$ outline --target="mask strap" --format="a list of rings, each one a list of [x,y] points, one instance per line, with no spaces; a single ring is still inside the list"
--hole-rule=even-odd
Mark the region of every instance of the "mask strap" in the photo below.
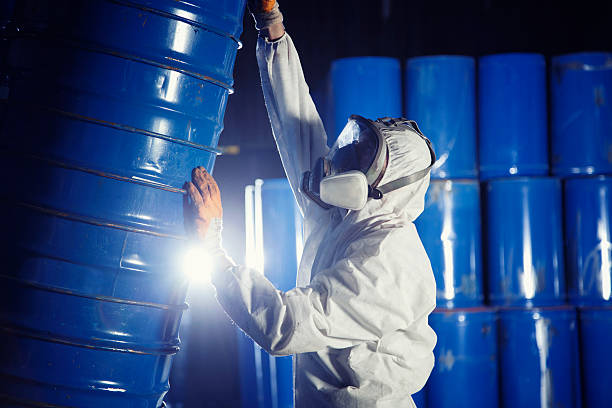
[[[436,160],[436,156],[430,141],[419,132],[419,134],[427,144],[428,148],[429,148],[431,161],[429,166],[412,174],[387,183],[384,185],[376,188],[372,188],[368,195],[375,199],[381,199],[383,195],[390,192],[413,183],[425,177],[433,166]]]

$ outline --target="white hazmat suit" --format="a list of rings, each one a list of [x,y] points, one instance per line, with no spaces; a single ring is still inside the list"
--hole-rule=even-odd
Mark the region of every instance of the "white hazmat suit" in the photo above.
[[[235,266],[213,275],[218,300],[235,323],[265,350],[274,355],[294,355],[295,408],[332,407],[354,408],[377,407],[415,407],[411,395],[423,387],[433,367],[436,336],[428,324],[428,316],[435,306],[435,282],[429,261],[413,222],[423,210],[425,193],[429,184],[429,175],[414,183],[389,193],[379,200],[369,199],[363,210],[351,211],[335,208],[324,210],[298,191],[302,175],[317,159],[327,153],[326,135],[304,79],[299,59],[291,38],[286,34],[278,40],[270,42],[262,38],[258,39],[257,56],[265,99],[274,135],[286,173],[304,217],[305,245],[299,268],[296,288],[286,292],[279,291],[258,271],[242,266]],[[418,135],[392,134],[385,136],[389,151],[389,162],[381,185],[427,167],[431,161],[427,144]]]

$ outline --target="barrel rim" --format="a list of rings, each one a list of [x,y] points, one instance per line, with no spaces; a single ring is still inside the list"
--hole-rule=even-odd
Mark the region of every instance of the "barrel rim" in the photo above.
[[[484,306],[465,307],[453,308],[437,307],[431,314],[441,315],[442,314],[455,314],[468,313],[473,314],[484,313],[488,314],[489,313],[496,313],[499,307],[491,306],[482,305]]]
[[[412,65],[420,62],[437,61],[461,61],[468,62],[474,67],[477,59],[473,56],[462,54],[427,54],[418,56],[406,58],[407,69]]]
[[[331,62],[331,70],[341,69],[346,65],[350,66],[355,63],[360,61],[365,62],[377,62],[383,65],[391,66],[393,68],[400,68],[400,59],[398,58],[386,56],[353,56],[351,57],[345,57],[336,59]]]
[[[192,25],[225,37],[231,38],[238,45],[238,49],[242,49],[242,43],[237,36],[233,33],[226,32],[214,26],[165,11],[154,7],[150,7],[144,4],[135,1],[125,0],[106,0],[109,2],[119,4],[128,7],[136,8],[148,12],[179,21],[181,21],[187,24]],[[240,33],[235,33],[239,36],[242,31],[242,19],[237,19],[236,22],[237,22],[236,26]],[[181,1],[176,2],[180,3]]]
[[[88,339],[87,340],[66,336],[48,332],[42,332],[31,329],[0,324],[0,332],[4,332],[8,336],[27,338],[47,343],[53,343],[71,347],[76,347],[89,349],[130,354],[145,355],[172,355],[178,353],[180,349],[178,340],[164,347],[153,348],[143,347],[140,343],[120,342],[116,340]]]
[[[0,274],[0,279],[6,279],[21,285],[34,288],[40,290],[64,295],[77,297],[104,302],[124,304],[132,306],[139,306],[171,311],[180,312],[188,309],[188,305],[185,301],[181,304],[166,304],[128,299],[105,295],[94,295],[82,293],[67,289],[51,285],[47,285],[32,281],[22,279],[4,274]]]
[[[570,52],[569,53],[553,55],[551,58],[552,65],[560,64],[564,64],[569,62],[565,60],[571,60],[576,58],[585,57],[600,57],[608,59],[612,59],[612,52],[608,51],[600,50],[590,50],[586,51]]]
[[[564,184],[572,183],[571,184],[577,183],[583,181],[612,181],[612,173],[598,173],[596,174],[572,174],[568,176],[562,177]]]
[[[577,306],[577,309],[579,313],[586,312],[611,312],[612,314],[612,304],[607,304],[609,305],[585,305]]]
[[[547,175],[538,175],[536,176],[516,176],[500,177],[496,177],[488,179],[481,179],[481,181],[488,185],[495,184],[521,184],[530,181],[539,181],[544,182],[557,183],[562,180],[560,177]]]
[[[515,306],[502,306],[498,307],[498,312],[502,315],[531,314],[535,313],[564,312],[576,312],[577,306],[568,304],[562,304],[564,305],[546,306],[527,307]]]
[[[481,181],[478,178],[461,177],[457,178],[430,178],[430,184],[440,184],[445,183],[443,184],[451,183],[449,184],[471,185],[475,185],[473,184],[479,185]]]
[[[535,52],[509,52],[507,53],[498,53],[483,55],[478,57],[479,66],[498,63],[501,62],[510,61],[528,63],[532,63],[535,65],[546,65],[546,60],[544,54]]]

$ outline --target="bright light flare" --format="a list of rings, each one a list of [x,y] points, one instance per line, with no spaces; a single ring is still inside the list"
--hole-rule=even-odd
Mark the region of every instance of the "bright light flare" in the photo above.
[[[182,270],[184,274],[189,280],[191,285],[208,285],[211,281],[211,276],[213,269],[213,261],[209,254],[202,248],[198,246],[194,246],[189,248],[184,252],[182,262]]]

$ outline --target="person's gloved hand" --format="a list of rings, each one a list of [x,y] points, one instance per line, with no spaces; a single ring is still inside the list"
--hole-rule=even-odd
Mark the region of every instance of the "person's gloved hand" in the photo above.
[[[228,257],[223,249],[221,237],[223,212],[219,188],[211,175],[202,167],[197,167],[191,172],[192,181],[185,183],[184,187],[187,193],[184,197],[183,204],[185,229],[189,237],[200,243],[201,247],[211,259],[213,266],[213,273],[222,271],[236,264]]]
[[[215,219],[221,220],[223,215],[220,193],[219,189],[215,181],[205,168],[200,166],[192,170],[192,181],[185,183],[184,187],[187,192],[183,203],[185,219],[185,226],[186,232],[192,237],[204,241],[212,221]]]
[[[257,13],[267,13],[271,11],[277,4],[276,0],[248,0],[247,4],[249,8],[249,10],[252,14]]]
[[[276,0],[248,0],[248,7],[255,21],[256,28],[260,33],[263,36],[271,40],[275,40],[279,38],[284,34],[283,17]]]

